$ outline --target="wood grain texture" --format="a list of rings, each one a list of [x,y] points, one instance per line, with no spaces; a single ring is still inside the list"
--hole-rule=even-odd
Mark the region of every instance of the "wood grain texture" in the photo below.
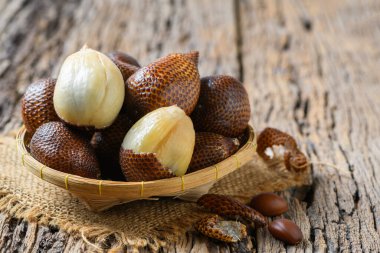
[[[380,252],[380,191],[378,185],[380,181],[380,72],[380,4],[377,0],[354,1],[269,0],[177,1],[54,1],[0,0],[0,130],[6,132],[21,124],[19,101],[28,83],[42,77],[55,76],[65,56],[77,50],[85,43],[104,52],[116,49],[123,50],[136,57],[143,65],[172,51],[187,51],[195,49],[200,51],[200,72],[202,76],[218,73],[229,74],[242,79],[250,95],[253,125],[260,129],[270,126],[290,132],[313,160],[335,163],[340,169],[318,165],[313,166],[314,183],[312,187],[282,193],[290,201],[290,210],[286,215],[300,225],[305,237],[304,242],[297,246],[285,246],[272,238],[264,228],[258,231],[247,240],[231,246],[212,241],[190,232],[181,240],[161,252],[309,252],[313,251],[344,252]],[[80,238],[75,238],[57,228],[41,226],[0,214],[0,252],[82,252],[93,249]],[[110,237],[108,246],[113,243]]]

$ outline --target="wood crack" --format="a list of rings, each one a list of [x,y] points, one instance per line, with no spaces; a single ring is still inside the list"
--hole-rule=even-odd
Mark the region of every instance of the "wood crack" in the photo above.
[[[234,12],[235,22],[236,42],[236,49],[237,47],[236,54],[236,58],[238,65],[238,72],[239,80],[244,83],[244,77],[243,56],[243,51],[242,53],[243,44],[242,29],[240,8],[240,0],[234,0]]]

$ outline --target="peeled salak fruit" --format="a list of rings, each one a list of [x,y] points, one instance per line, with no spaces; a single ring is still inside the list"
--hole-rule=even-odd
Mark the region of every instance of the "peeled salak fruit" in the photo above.
[[[175,53],[161,58],[148,65],[141,68],[128,78],[127,83],[126,95],[127,107],[134,107],[140,117],[158,108],[167,106],[176,105],[182,109],[188,115],[192,112],[198,100],[200,91],[200,78],[197,65],[198,63],[198,52],[191,52],[186,54]]]
[[[26,129],[29,133],[33,134],[39,126],[45,123],[52,121],[59,121],[59,118],[56,113],[54,109],[53,101],[53,97],[56,80],[51,78],[39,80],[29,85],[22,99],[22,103],[21,108],[23,121]]]
[[[99,52],[84,46],[81,50],[67,57],[62,66],[59,73],[54,93],[54,107],[59,117],[65,122],[75,126],[101,129],[111,125],[118,115],[123,103],[125,95],[125,89],[122,75],[118,67],[105,55]]]
[[[176,106],[170,106],[157,109],[149,113],[136,122],[128,132],[124,138],[120,152],[120,162],[122,170],[128,181],[145,181],[154,180],[176,176],[180,176],[185,175],[193,153],[195,142],[195,133],[191,119],[186,114],[183,110]]]
[[[98,178],[100,175],[99,165],[94,151],[87,139],[82,136],[78,132],[74,131],[62,122],[48,122],[38,128],[32,138],[30,144],[30,151],[32,156],[41,163],[53,169],[63,172],[89,178]]]

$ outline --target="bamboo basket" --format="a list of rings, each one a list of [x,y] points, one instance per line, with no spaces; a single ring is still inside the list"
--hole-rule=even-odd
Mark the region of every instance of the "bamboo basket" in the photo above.
[[[129,182],[102,180],[91,179],[69,174],[55,170],[44,165],[32,157],[28,150],[29,140],[24,126],[18,132],[16,141],[18,150],[21,155],[22,164],[28,168],[34,175],[39,177],[43,180],[59,187],[67,190],[72,194],[80,199],[90,210],[97,211],[101,211],[116,205],[137,200],[146,199],[157,199],[157,197],[175,197],[186,200],[195,201],[202,195],[208,192],[214,183],[228,174],[236,170],[243,165],[252,160],[256,151],[256,135],[250,125],[246,132],[247,141],[235,154],[219,163],[214,165],[183,176],[151,181]]]

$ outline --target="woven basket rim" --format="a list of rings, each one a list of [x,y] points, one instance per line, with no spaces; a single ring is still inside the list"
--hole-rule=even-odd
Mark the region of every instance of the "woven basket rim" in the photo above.
[[[187,190],[218,180],[237,169],[242,165],[253,158],[256,148],[256,135],[252,126],[248,125],[249,133],[247,142],[233,155],[217,164],[205,168],[182,176],[150,181],[130,182],[93,179],[83,177],[59,171],[48,167],[33,158],[26,148],[24,140],[26,132],[25,126],[21,127],[16,137],[17,147],[18,152],[21,153],[21,160],[23,165],[26,165],[33,174],[48,182],[77,194],[81,193],[85,194],[100,195],[106,195],[113,196],[112,189],[120,192],[114,196],[120,198],[121,194],[120,191],[127,192],[135,190],[140,191],[140,197],[163,196],[169,194]],[[170,185],[172,190],[167,190],[162,193],[144,195],[144,189],[152,189]],[[139,194],[133,194],[137,199]],[[205,180],[204,178],[212,179],[214,180]],[[185,182],[192,182],[186,185]]]

